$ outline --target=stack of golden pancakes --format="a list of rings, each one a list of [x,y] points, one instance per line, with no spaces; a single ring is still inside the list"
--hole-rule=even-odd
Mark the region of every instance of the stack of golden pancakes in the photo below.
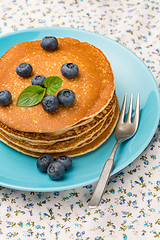
[[[81,155],[95,149],[103,143],[110,135],[113,131],[118,119],[119,110],[118,105],[118,101],[115,92],[114,76],[109,62],[104,54],[97,48],[91,44],[67,37],[65,38],[57,38],[58,42],[58,48],[50,53],[41,48],[39,40],[20,43],[12,47],[4,54],[0,60],[0,90],[7,90],[11,92],[12,96],[12,103],[8,106],[0,106],[0,140],[9,146],[25,154],[37,157],[45,153],[55,156],[63,155],[74,156]],[[68,107],[61,106],[53,113],[45,112],[40,102],[37,106],[27,107],[22,107],[16,106],[17,99],[21,92],[27,87],[31,85],[31,80],[33,76],[41,74],[47,77],[52,76],[57,76],[62,78],[63,82],[60,89],[70,89],[75,93],[76,99],[74,103]],[[79,71],[78,75],[73,79],[67,79],[61,73],[61,66],[68,62],[72,62],[78,65]],[[19,64],[25,62],[31,64],[33,71],[32,77],[27,78],[23,78],[17,75],[16,68]]]

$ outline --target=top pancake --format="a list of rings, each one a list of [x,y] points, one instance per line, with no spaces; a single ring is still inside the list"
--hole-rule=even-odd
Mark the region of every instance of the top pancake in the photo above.
[[[88,43],[69,38],[57,38],[58,42],[58,48],[52,52],[47,52],[41,48],[39,40],[20,43],[12,47],[4,54],[0,60],[0,90],[7,90],[11,92],[12,96],[12,103],[6,107],[0,106],[0,121],[13,129],[26,132],[30,132],[45,133],[59,131],[75,124],[82,120],[93,117],[105,108],[112,98],[114,93],[114,76],[109,62],[103,53],[96,47]],[[57,76],[62,78],[63,82],[60,90],[65,88],[70,89],[75,93],[76,97],[74,104],[69,107],[59,107],[55,113],[48,113],[43,110],[41,103],[32,107],[20,107],[16,106],[17,98],[22,91],[31,84],[31,80],[33,76],[41,74],[47,77],[52,76]],[[61,66],[68,62],[74,62],[79,68],[79,72],[76,78],[70,79],[65,78],[61,73]],[[33,73],[31,77],[27,78],[19,77],[16,72],[16,67],[23,62],[30,63],[33,68]]]

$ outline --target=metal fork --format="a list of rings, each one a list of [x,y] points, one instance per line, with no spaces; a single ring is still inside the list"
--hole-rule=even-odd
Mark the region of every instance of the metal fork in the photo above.
[[[115,129],[115,135],[117,139],[117,141],[115,144],[110,156],[109,157],[104,166],[101,174],[94,192],[91,199],[88,204],[90,208],[94,208],[99,205],[100,202],[105,190],[105,188],[108,182],[113,165],[115,153],[119,144],[124,141],[132,137],[136,133],[138,126],[139,120],[140,102],[139,98],[139,94],[138,92],[134,119],[133,122],[131,121],[132,115],[132,110],[133,94],[131,94],[131,95],[129,107],[127,118],[125,123],[124,121],[126,105],[127,94],[125,94],[123,102],[122,107],[117,125]]]

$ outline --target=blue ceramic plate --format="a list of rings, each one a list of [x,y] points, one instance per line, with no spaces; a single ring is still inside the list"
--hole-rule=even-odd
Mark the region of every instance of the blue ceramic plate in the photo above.
[[[115,77],[116,92],[117,94],[120,106],[121,106],[124,94],[125,93],[132,93],[136,96],[139,91],[140,94],[141,108],[139,129],[134,137],[120,146],[116,154],[114,168],[112,172],[112,175],[118,172],[134,160],[147,146],[151,140],[157,128],[159,120],[159,111],[160,107],[159,100],[159,93],[157,85],[150,71],[140,59],[133,53],[125,47],[115,41],[97,34],[81,30],[69,28],[63,28],[56,27],[52,28],[35,28],[13,33],[0,37],[0,57],[12,46],[20,42],[25,41],[40,39],[45,36],[50,35],[58,37],[70,37],[75,38],[81,41],[86,41],[101,49],[110,61]],[[96,150],[82,156],[73,158],[73,166],[72,170],[66,173],[64,181],[51,181],[48,176],[39,172],[36,167],[36,159],[20,153],[0,142],[0,185],[11,188],[29,191],[44,191],[44,192],[65,190],[79,187],[96,182],[98,179],[103,166],[106,160],[109,156],[116,140],[114,134],[100,147]]]

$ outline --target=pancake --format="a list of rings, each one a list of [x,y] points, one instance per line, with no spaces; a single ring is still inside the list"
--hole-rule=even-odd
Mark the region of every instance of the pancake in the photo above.
[[[109,137],[113,131],[115,127],[118,120],[119,111],[118,104],[116,107],[115,115],[114,113],[113,119],[108,127],[104,130],[102,134],[101,134],[93,141],[89,143],[83,147],[78,148],[72,151],[62,153],[71,157],[82,155],[92,151],[96,149],[106,141]],[[22,153],[28,155],[35,157],[37,157],[41,156],[41,153],[34,152],[27,150],[24,148],[18,146],[6,139],[4,136],[0,135],[0,140],[9,146]],[[61,155],[60,153],[56,153],[52,152],[54,153],[49,153],[51,154],[55,157],[57,157]]]
[[[54,144],[53,146],[57,143],[62,148],[63,141],[64,142],[68,142],[67,145],[70,145],[71,148],[72,146],[71,142],[77,145],[78,145],[80,140],[78,139],[83,139],[83,141],[85,141],[87,137],[88,139],[92,133],[93,136],[94,132],[100,131],[99,130],[104,124],[107,118],[108,118],[111,120],[113,116],[115,108],[115,106],[113,106],[109,113],[104,116],[102,117],[104,118],[98,118],[94,117],[93,121],[85,125],[81,126],[80,126],[78,130],[76,129],[71,130],[68,132],[72,132],[76,134],[75,135],[69,136],[65,138],[60,138],[57,140],[51,140],[47,142],[41,142],[37,143],[35,140],[35,142],[26,140],[26,142],[27,142],[32,145],[37,145],[41,146],[44,145],[49,145]]]
[[[112,109],[115,105],[116,103],[116,96],[115,93],[112,99],[105,109],[94,117],[89,123],[80,125],[80,126],[75,125],[68,131],[66,133],[55,136],[55,135],[44,133],[32,133],[22,132],[15,130],[12,129],[1,123],[0,124],[0,130],[5,133],[9,136],[19,140],[23,140],[26,141],[31,144],[38,144],[36,145],[43,144],[49,144],[54,143],[60,141],[68,140],[72,138],[75,138],[81,136],[93,128],[99,123],[107,116],[109,115]]]
[[[73,150],[82,144],[83,145],[97,133],[97,137],[101,132],[102,127],[104,129],[109,125],[112,120],[112,119],[114,115],[115,109],[114,107],[110,114],[107,118],[107,115],[102,121],[89,131],[85,133],[81,136],[76,138],[73,138],[69,140],[58,142],[57,142],[53,144],[52,143],[47,145],[40,144],[38,145],[30,144],[29,142],[25,141],[20,141],[18,140],[5,135],[5,137],[9,140],[14,142],[14,144],[29,150],[42,153],[49,153],[54,152],[56,153],[61,152],[61,153],[66,151]],[[0,131],[0,134],[3,135],[5,134]]]
[[[0,106],[0,140],[9,146],[22,153],[32,156],[37,157],[45,153],[51,154],[56,157],[60,155],[77,156],[92,151],[102,144],[111,134],[117,122],[119,111],[117,98],[115,92],[114,76],[109,62],[101,50],[90,44],[85,42],[81,42],[75,39],[66,38],[57,38],[58,42],[58,48],[52,52],[48,52],[41,48],[39,40],[20,43],[12,47],[4,54],[0,60],[0,90],[7,90],[11,92],[12,96],[12,103],[8,106]],[[61,106],[53,113],[46,112],[42,107],[41,103],[31,107],[20,107],[16,106],[17,99],[20,93],[27,87],[31,85],[31,80],[33,76],[41,74],[47,77],[52,76],[57,76],[62,78],[63,82],[59,91],[63,89],[70,89],[75,93],[76,99],[74,103],[68,107]],[[61,73],[61,66],[68,62],[72,62],[78,65],[79,71],[78,75],[73,79],[67,79]],[[25,78],[19,77],[16,72],[16,68],[21,62],[26,62],[31,64],[33,68],[32,76]]]
[[[0,122],[14,130],[17,130],[23,132],[48,133],[59,134],[63,133],[72,126],[80,122],[88,119],[89,120],[105,109],[113,97],[115,87],[114,82],[114,76],[109,62],[104,54],[96,47],[88,43],[68,38],[57,38],[59,44],[57,49],[52,52],[47,52],[40,47],[40,41],[30,41],[17,44],[8,50],[0,59],[0,91],[5,89],[11,92],[12,96],[12,103],[6,107],[0,106]],[[63,79],[63,83],[60,89],[68,88],[74,92],[76,96],[76,99],[73,105],[69,107],[59,107],[55,113],[48,113],[43,110],[41,104],[31,107],[17,107],[16,104],[19,94],[27,87],[31,84],[31,79],[37,74],[42,74],[46,76],[57,76]],[[64,77],[61,73],[61,66],[68,62],[74,62],[79,68],[79,73],[76,78],[72,80]],[[33,68],[33,73],[31,77],[25,79],[17,75],[16,68],[21,62],[26,62],[31,64]]]

